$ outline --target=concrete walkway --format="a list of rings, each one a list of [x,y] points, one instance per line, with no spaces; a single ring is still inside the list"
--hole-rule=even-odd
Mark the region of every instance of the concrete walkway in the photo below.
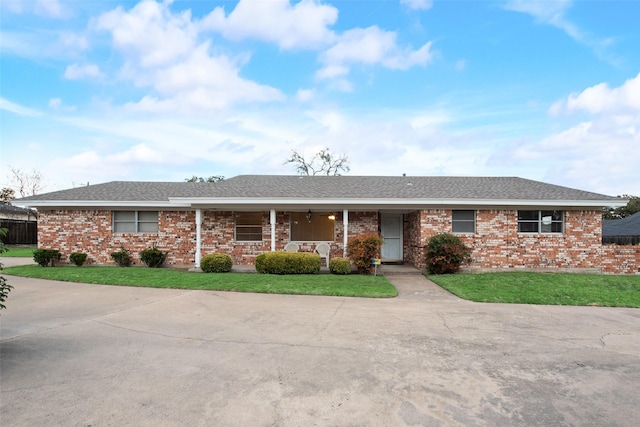
[[[14,287],[0,318],[1,426],[104,426],[598,426],[636,426],[640,415],[640,309],[480,304],[460,300],[419,276],[388,276],[401,292],[399,298],[381,299],[272,295],[105,286],[7,277]]]

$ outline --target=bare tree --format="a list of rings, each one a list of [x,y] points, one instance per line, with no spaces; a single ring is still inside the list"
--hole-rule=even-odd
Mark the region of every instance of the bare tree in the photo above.
[[[17,189],[19,194],[23,197],[32,196],[38,194],[43,188],[43,176],[39,171],[33,170],[29,173],[16,168],[11,168],[11,178],[13,186]]]
[[[206,177],[206,178],[202,177],[198,177],[194,175],[191,178],[185,179],[185,182],[217,182],[223,180],[224,180],[224,176],[220,176],[220,175]]]
[[[342,172],[348,172],[350,169],[347,156],[343,154],[336,156],[331,153],[329,148],[321,150],[315,154],[308,160],[301,154],[295,150],[292,150],[292,155],[284,164],[294,163],[297,171],[300,175],[306,175],[313,176],[317,175],[340,176]]]

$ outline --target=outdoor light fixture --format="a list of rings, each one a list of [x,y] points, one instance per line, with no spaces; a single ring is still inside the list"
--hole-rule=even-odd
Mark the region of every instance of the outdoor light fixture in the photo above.
[[[328,215],[328,219],[331,220],[335,220],[336,218],[335,214],[333,213],[332,213]]]
[[[309,209],[306,216],[309,223],[311,222],[312,214],[310,209]]]

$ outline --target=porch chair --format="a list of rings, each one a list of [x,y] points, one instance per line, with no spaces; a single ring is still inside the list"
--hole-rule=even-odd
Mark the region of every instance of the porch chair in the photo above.
[[[329,267],[329,263],[330,247],[329,243],[324,242],[317,244],[315,251],[320,257],[325,259],[326,267]]]
[[[286,244],[284,248],[284,251],[293,252],[298,252],[299,250],[299,245],[296,243],[294,242],[290,242]]]

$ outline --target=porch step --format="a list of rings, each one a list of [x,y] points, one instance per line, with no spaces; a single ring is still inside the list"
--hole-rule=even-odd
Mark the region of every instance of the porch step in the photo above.
[[[378,267],[378,273],[385,275],[422,275],[423,273],[422,271],[411,265],[382,264],[382,265]]]

